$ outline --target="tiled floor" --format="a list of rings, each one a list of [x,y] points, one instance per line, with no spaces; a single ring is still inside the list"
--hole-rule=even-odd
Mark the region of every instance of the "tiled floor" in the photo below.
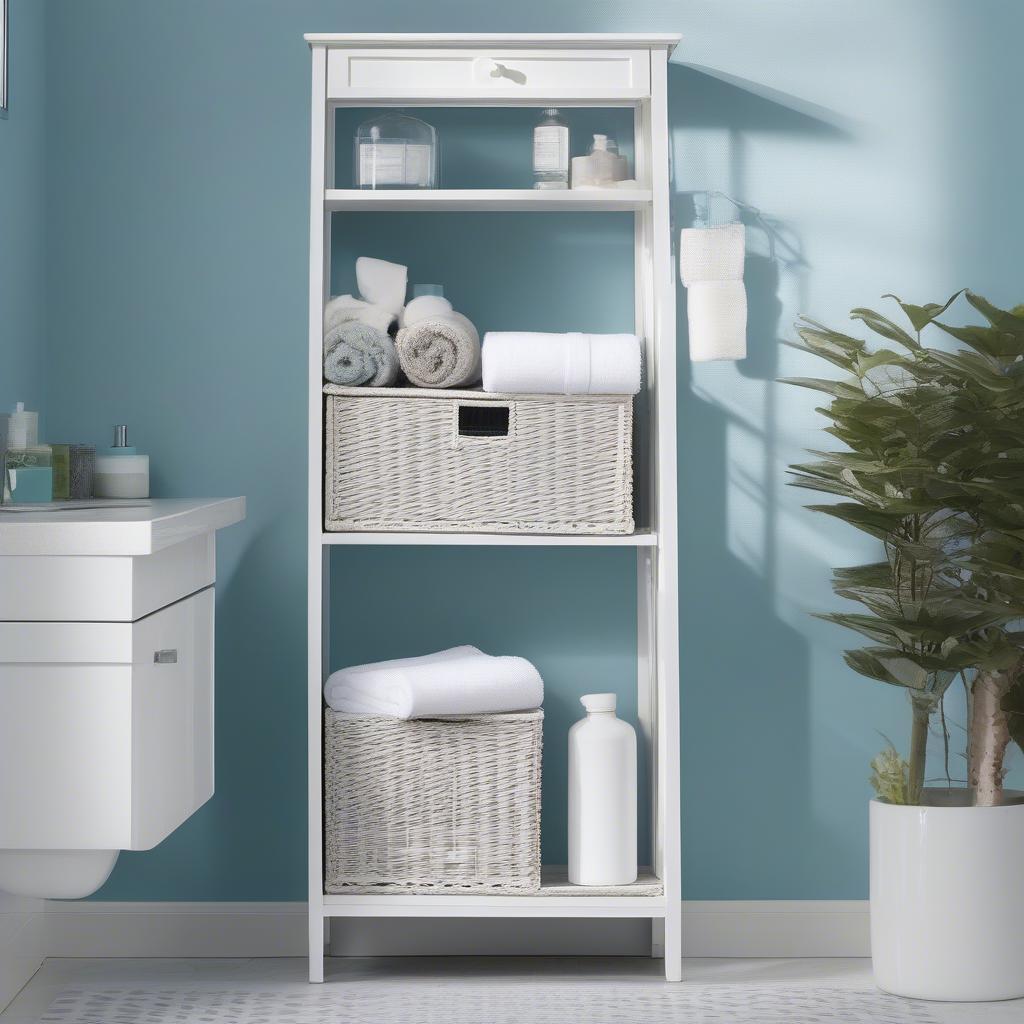
[[[71,1024],[138,1024],[173,1021],[243,1024],[254,1022],[357,1024],[463,1024],[612,1022],[653,1024],[663,1021],[727,1024],[890,1024],[1024,1024],[1024,1001],[990,1004],[911,1003],[879,995],[873,986],[867,960],[704,960],[687,962],[684,985],[666,985],[659,962],[640,959],[406,958],[332,960],[325,986],[309,986],[305,980],[305,962],[297,959],[223,960],[49,960],[1,1017],[0,1024],[38,1024],[39,1020]]]

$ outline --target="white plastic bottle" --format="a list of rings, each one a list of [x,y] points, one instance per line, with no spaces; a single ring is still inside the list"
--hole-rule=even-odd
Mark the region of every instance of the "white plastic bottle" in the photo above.
[[[635,730],[616,716],[616,694],[587,694],[580,699],[588,715],[572,726],[569,733],[569,785],[568,878],[572,884],[596,886],[625,885],[637,879],[637,747]]]
[[[543,117],[534,129],[533,138],[533,167],[536,189],[567,189],[569,185],[569,126],[560,116],[557,108],[548,108],[543,111]]]

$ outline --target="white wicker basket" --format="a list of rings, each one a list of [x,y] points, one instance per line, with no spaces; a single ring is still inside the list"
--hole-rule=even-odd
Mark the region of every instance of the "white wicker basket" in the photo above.
[[[325,710],[324,747],[324,779],[325,893],[455,893],[534,892],[540,889],[540,838],[542,711],[411,720],[341,713]]]
[[[515,396],[469,391],[349,388],[325,385],[325,528],[329,531],[421,531],[510,533],[617,534],[632,533],[632,395]]]

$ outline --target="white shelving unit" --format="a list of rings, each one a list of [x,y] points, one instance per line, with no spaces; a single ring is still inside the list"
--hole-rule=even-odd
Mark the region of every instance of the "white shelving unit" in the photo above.
[[[312,51],[312,104],[309,370],[308,754],[309,758],[309,980],[323,981],[325,922],[341,917],[648,918],[652,921],[652,956],[664,956],[667,980],[681,978],[681,923],[679,784],[675,291],[670,244],[667,66],[677,35],[550,35],[306,35]],[[350,544],[632,547],[636,549],[639,728],[649,755],[651,867],[635,884],[597,894],[569,885],[557,867],[546,869],[539,894],[500,896],[414,895],[328,895],[323,892],[322,684],[330,669],[329,632],[330,553],[333,546]],[[341,211],[546,211],[633,211],[635,216],[635,332],[645,340],[646,409],[637,496],[644,520],[627,536],[550,536],[426,533],[325,533],[323,527],[322,308],[329,293],[332,213]],[[633,109],[637,189],[551,192],[520,189],[366,191],[334,188],[334,111],[339,106],[376,107],[419,106],[627,107]]]

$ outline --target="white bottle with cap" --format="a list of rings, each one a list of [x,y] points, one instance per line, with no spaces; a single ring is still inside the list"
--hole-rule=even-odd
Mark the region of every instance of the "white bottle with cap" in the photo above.
[[[572,884],[595,886],[625,885],[637,880],[637,741],[633,727],[616,717],[616,694],[586,694],[579,699],[587,712],[586,717],[572,726],[569,733],[569,781],[568,878]]]
[[[96,453],[94,480],[94,493],[95,497],[129,499],[149,497],[149,456],[138,453],[136,448],[127,444],[127,425],[114,426],[114,443],[112,447]]]

